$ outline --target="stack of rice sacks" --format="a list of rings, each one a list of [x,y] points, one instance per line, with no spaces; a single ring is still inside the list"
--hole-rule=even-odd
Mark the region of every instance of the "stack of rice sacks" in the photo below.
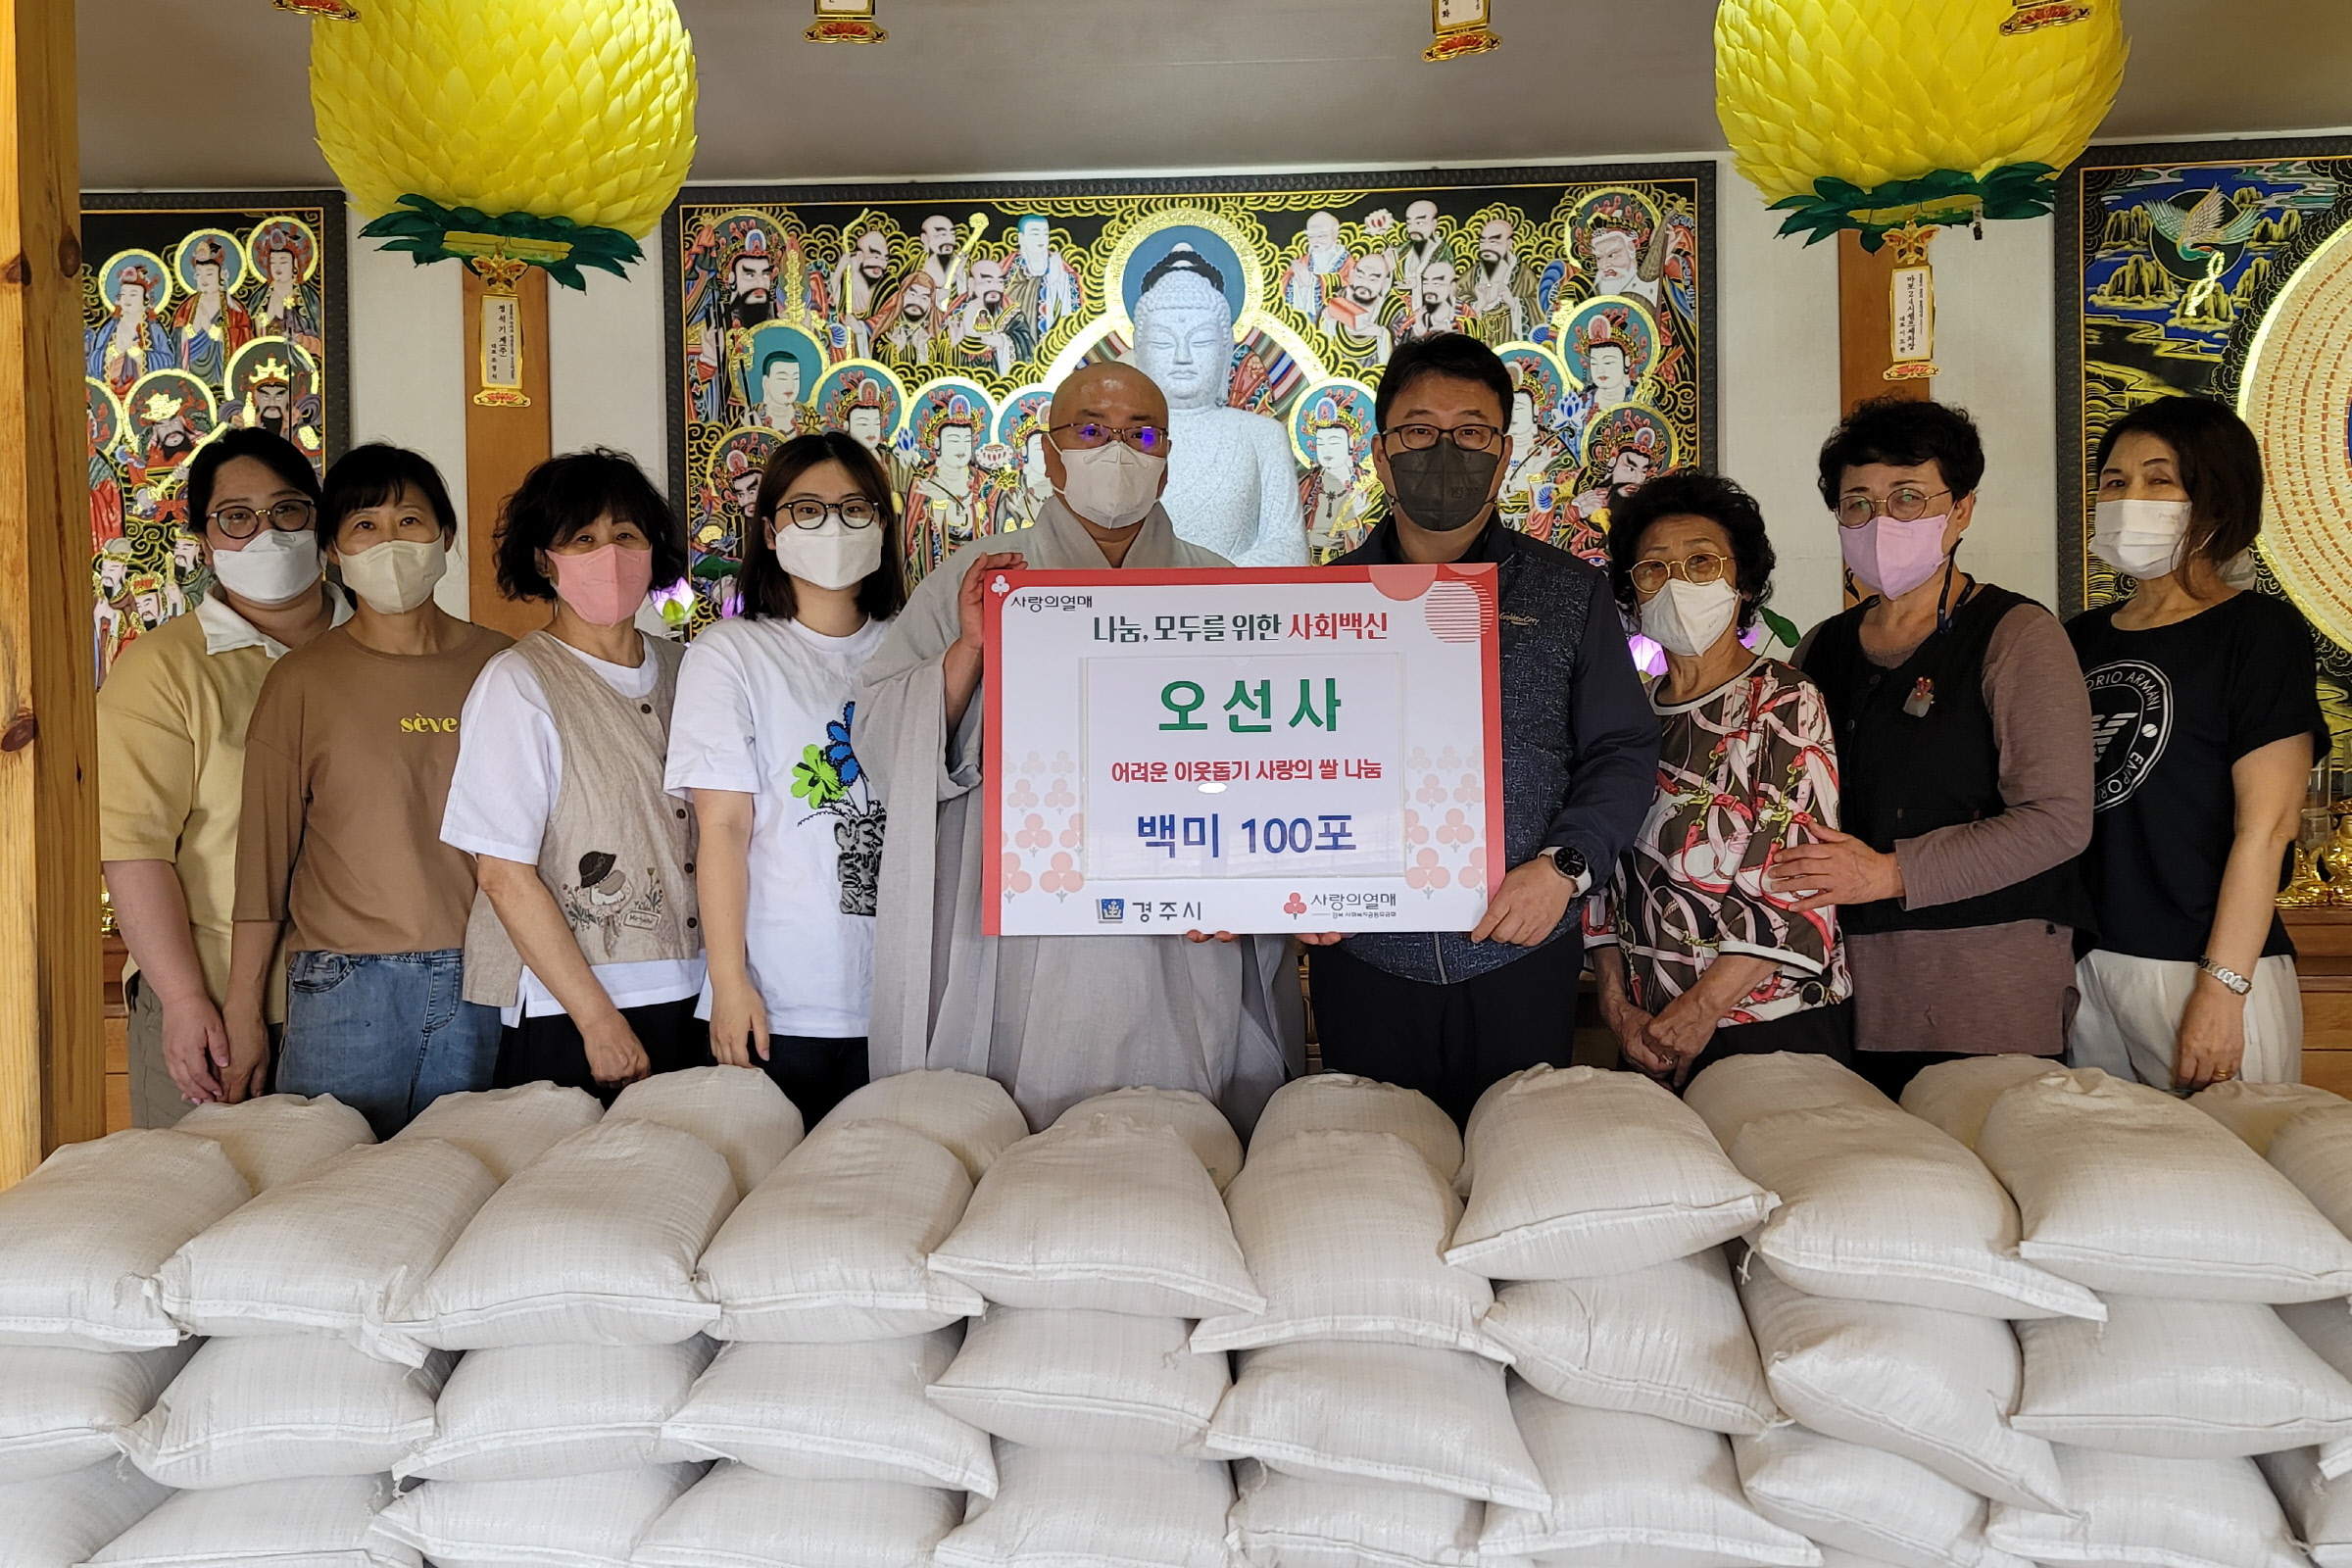
[[[447,1098],[391,1142],[376,1144],[360,1116],[333,1101],[277,1097],[192,1112],[182,1127],[234,1129],[228,1149],[248,1148],[254,1200],[186,1242],[157,1272],[156,1298],[181,1330],[208,1338],[146,1417],[120,1437],[124,1455],[150,1478],[183,1490],[91,1559],[117,1568],[211,1561],[326,1560],[409,1568],[421,1560],[415,1547],[376,1535],[376,1516],[396,1494],[391,1470],[435,1429],[435,1401],[457,1356],[427,1346],[402,1325],[428,1277],[504,1180],[559,1139],[595,1121],[599,1108],[589,1096],[543,1087]]]
[[[1537,1067],[1501,1080],[1481,1099],[1467,1123],[1466,1203],[1444,1260],[1493,1280],[1495,1298],[1482,1332],[1512,1363],[1507,1401],[1536,1472],[1534,1496],[1493,1499],[1479,1538],[1481,1563],[1780,1565],[1813,1568],[1822,1558],[1810,1542],[1750,1506],[1737,1477],[1731,1444],[1760,1435],[1779,1418],[1742,1318],[1723,1247],[1773,1212],[1774,1194],[1734,1167],[1698,1116],[1663,1089],[1637,1074]]]
[[[217,1112],[191,1114],[188,1131],[137,1130],[60,1149],[29,1176],[0,1196],[0,1563],[13,1568],[66,1568],[83,1562],[159,1510],[172,1489],[120,1462],[122,1435],[143,1421],[197,1350],[159,1300],[156,1279],[179,1247],[246,1204],[260,1176],[278,1176],[287,1166],[241,1164],[264,1155],[266,1147],[235,1136],[241,1126],[287,1111],[314,1132],[329,1130],[340,1105],[284,1101],[246,1106],[232,1123]]]
[[[801,1115],[760,1069],[715,1066],[661,1075],[629,1086],[600,1118],[585,1095],[584,1125],[554,1140],[504,1179],[393,1318],[392,1332],[433,1352],[463,1352],[443,1389],[431,1433],[394,1465],[406,1488],[378,1516],[375,1535],[449,1568],[540,1561],[619,1565],[660,1517],[706,1474],[701,1456],[674,1452],[663,1431],[716,1348],[706,1334],[719,1314],[697,1279],[697,1263],[745,1192],[758,1187],[802,1139]],[[445,1100],[393,1142],[435,1136]]]
[[[1234,1231],[1264,1305],[1206,1316],[1190,1338],[1196,1353],[1238,1356],[1235,1380],[1204,1436],[1207,1452],[1237,1459],[1238,1495],[1226,1526],[1229,1550],[1260,1568],[1351,1568],[1358,1563],[1471,1565],[1488,1503],[1538,1504],[1543,1487],[1511,1417],[1500,1351],[1479,1326],[1494,1298],[1488,1281],[1441,1256],[1462,1207],[1450,1185],[1461,1165],[1462,1143],[1450,1119],[1420,1094],[1349,1076],[1328,1075],[1295,1081],[1274,1094],[1254,1130],[1246,1166],[1225,1192]]]
[[[942,1285],[969,1290],[987,1309],[921,1390],[935,1418],[982,1440],[964,1520],[938,1543],[934,1559],[945,1568],[1008,1568],[1020,1564],[1152,1564],[1174,1568],[1227,1568],[1223,1537],[1233,1491],[1229,1465],[1203,1455],[1206,1431],[1228,1382],[1226,1358],[1187,1348],[1193,1321],[1265,1305],[1246,1266],[1219,1194],[1241,1166],[1241,1142],[1212,1104],[1191,1093],[1135,1088],[1078,1102],[1049,1128],[1006,1149],[982,1175],[960,1223],[930,1254],[929,1270]]]
[[[2352,1102],[2320,1089],[2296,1085],[2261,1085],[2230,1082],[2201,1092],[2188,1102],[2223,1123],[2284,1177],[2341,1232],[2352,1235]],[[2257,1462],[2283,1508],[2295,1535],[2321,1568],[2352,1568],[2352,1438],[2339,1437],[2317,1445],[2259,1454]],[[2352,1301],[2330,1298],[2279,1305],[2278,1315],[2308,1348],[2338,1374],[2352,1380]]]
[[[2050,1445],[2055,1480],[2038,1486],[2048,1497],[1998,1497],[1984,1532],[1991,1549],[2046,1564],[2160,1564],[2167,1568],[2297,1568],[2308,1561],[2256,1458],[2352,1439],[2352,1385],[2289,1328],[2280,1311],[2326,1300],[2338,1317],[2352,1286],[2352,1244],[2288,1181],[2219,1120],[2165,1093],[2097,1072],[2020,1058],[1991,1058],[1929,1068],[1905,1092],[1904,1106],[1974,1151],[2016,1201],[2016,1258],[2094,1294],[2104,1320],[2079,1313],[2019,1319],[2020,1371],[2007,1430]]]
[[[937,1543],[962,1521],[966,1494],[994,1494],[999,1477],[987,1434],[926,1398],[926,1389],[946,1372],[982,1298],[966,1285],[931,1270],[927,1259],[963,1218],[975,1185],[1028,1128],[1004,1090],[987,1078],[931,1070],[880,1080],[849,1096],[747,1196],[702,1254],[698,1283],[712,1308],[717,1354],[660,1423],[666,1454],[720,1462],[639,1532],[628,1559],[642,1568],[884,1568],[929,1562]]]

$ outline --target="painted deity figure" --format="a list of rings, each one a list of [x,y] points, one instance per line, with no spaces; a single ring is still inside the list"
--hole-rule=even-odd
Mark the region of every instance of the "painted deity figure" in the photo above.
[[[1478,335],[1492,344],[1524,339],[1532,323],[1540,318],[1538,303],[1538,269],[1516,251],[1516,225],[1507,218],[1495,217],[1482,225],[1471,282],[1470,308]]]
[[[936,316],[943,318],[951,306],[963,292],[965,266],[955,222],[945,216],[934,214],[921,220],[918,231],[923,256],[919,271],[930,283]]]
[[[1017,245],[1004,285],[1008,308],[1028,320],[1032,343],[1043,341],[1061,319],[1079,312],[1082,295],[1079,278],[1066,260],[1052,247],[1050,223],[1044,216],[1032,215],[1020,219],[1016,225]]]
[[[1303,225],[1304,249],[1288,269],[1284,285],[1286,301],[1296,310],[1310,318],[1319,318],[1328,300],[1336,290],[1340,274],[1353,257],[1342,241],[1340,219],[1328,211],[1310,213]]]
[[[1639,236],[1629,229],[1613,225],[1602,225],[1592,228],[1588,239],[1594,263],[1592,293],[1596,295],[1618,295],[1639,298],[1656,309],[1660,303],[1661,282],[1656,274],[1643,276]]]
[[[978,427],[968,419],[951,419],[937,427],[935,461],[911,485],[906,511],[906,529],[912,575],[918,575],[982,534],[997,532],[994,487],[987,473],[974,463]]]
[[[1439,214],[1435,202],[1424,199],[1407,204],[1402,220],[1402,237],[1389,252],[1398,286],[1409,301],[1417,299],[1423,272],[1431,263],[1443,257],[1450,259],[1439,231]]]
[[[1354,260],[1342,270],[1338,289],[1324,307],[1319,324],[1350,348],[1369,346],[1373,363],[1386,364],[1394,350],[1394,335],[1389,323],[1395,268],[1387,251],[1373,251]]]
[[[1468,329],[1471,323],[1459,304],[1457,269],[1450,257],[1441,253],[1422,269],[1415,289],[1411,311],[1405,318],[1402,337],[1410,339]]]
[[[161,291],[163,279],[142,263],[122,267],[117,275],[114,307],[108,318],[86,333],[86,374],[107,384],[119,398],[127,394],[134,383],[149,371],[176,368],[178,352],[170,325],[150,305]]]
[[[849,357],[872,357],[876,332],[892,324],[882,318],[885,314],[885,282],[889,269],[888,241],[880,229],[868,228],[858,235],[834,271],[832,293],[837,324],[847,331]]]
[[[984,256],[970,266],[970,292],[953,316],[952,350],[957,363],[967,368],[993,369],[998,375],[1009,375],[1014,362],[1028,358],[1034,344],[1027,319],[1008,304],[1003,263]]]
[[[1350,431],[1341,423],[1316,426],[1312,436],[1314,465],[1300,480],[1299,491],[1309,552],[1317,561],[1328,562],[1360,543],[1377,510],[1355,459]]]
[[[818,429],[818,419],[806,402],[805,373],[800,359],[788,349],[772,349],[763,357],[760,368],[760,402],[749,411],[746,421],[753,426],[770,429],[787,436]]]
[[[1136,362],[1168,397],[1171,424],[1167,487],[1160,498],[1180,537],[1222,556],[1236,565],[1300,565],[1308,561],[1288,436],[1279,420],[1229,406],[1234,340],[1233,311],[1217,269],[1191,247],[1180,243],[1147,272],[1134,314]]]
[[[285,336],[310,353],[315,360],[324,351],[323,299],[318,284],[303,277],[309,242],[304,236],[283,228],[265,228],[254,236],[253,251],[262,275],[252,314],[256,336]]]
[[[229,254],[220,238],[208,236],[199,240],[187,258],[187,274],[195,288],[174,309],[172,321],[181,349],[181,367],[216,386],[223,381],[228,359],[256,335],[251,314],[223,289]]]
[[[899,365],[926,369],[936,362],[939,348],[933,285],[926,273],[918,272],[909,277],[895,296],[895,302],[875,323],[880,330],[874,346],[877,357]]]
[[[1522,388],[1514,393],[1508,430],[1511,456],[1504,483],[1497,497],[1498,509],[1507,515],[1524,516],[1529,511],[1536,488],[1566,467],[1571,454],[1559,435],[1537,421],[1534,394]]]
[[[732,396],[727,368],[730,347],[778,315],[775,258],[763,231],[754,228],[745,233],[741,248],[726,262],[724,277],[703,297],[695,334],[695,410],[698,419],[720,420]]]

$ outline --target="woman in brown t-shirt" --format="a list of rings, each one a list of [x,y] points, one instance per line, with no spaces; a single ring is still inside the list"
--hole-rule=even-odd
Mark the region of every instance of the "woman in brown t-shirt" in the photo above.
[[[364,1112],[379,1138],[389,1137],[439,1095],[489,1087],[500,1033],[497,1011],[462,1001],[462,951],[475,878],[469,858],[439,842],[439,825],[458,751],[461,708],[481,666],[512,640],[447,614],[431,598],[457,533],[453,508],[438,470],[421,455],[385,445],[358,447],[329,468],[318,519],[321,547],[357,599],[352,619],[278,662],[262,688],[249,729],[226,1015],[233,1081],[249,1081],[268,1053],[261,1004],[270,956],[288,922],[287,1017],[274,1087],[285,1093],[333,1096]]]

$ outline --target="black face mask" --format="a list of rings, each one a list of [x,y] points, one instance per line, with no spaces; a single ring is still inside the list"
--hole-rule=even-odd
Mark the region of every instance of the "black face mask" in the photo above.
[[[1429,449],[1391,451],[1388,463],[1394,488],[1392,499],[1413,524],[1433,532],[1453,532],[1471,524],[1485,512],[1500,457],[1496,451],[1467,451],[1444,437]]]

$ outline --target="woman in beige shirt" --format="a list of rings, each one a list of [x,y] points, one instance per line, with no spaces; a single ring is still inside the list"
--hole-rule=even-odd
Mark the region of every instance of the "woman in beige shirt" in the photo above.
[[[457,530],[442,477],[422,456],[386,445],[358,447],[329,468],[318,522],[321,546],[358,601],[351,620],[278,662],[264,684],[249,727],[227,1006],[232,1079],[250,1078],[268,1054],[262,1001],[270,953],[287,933],[287,1016],[275,1084],[281,1092],[333,1096],[365,1113],[379,1138],[390,1136],[439,1095],[489,1087],[500,1034],[497,1010],[463,1001],[463,946],[476,883],[470,858],[439,841],[440,820],[458,754],[461,708],[480,668],[512,640],[447,614],[431,598]]]

